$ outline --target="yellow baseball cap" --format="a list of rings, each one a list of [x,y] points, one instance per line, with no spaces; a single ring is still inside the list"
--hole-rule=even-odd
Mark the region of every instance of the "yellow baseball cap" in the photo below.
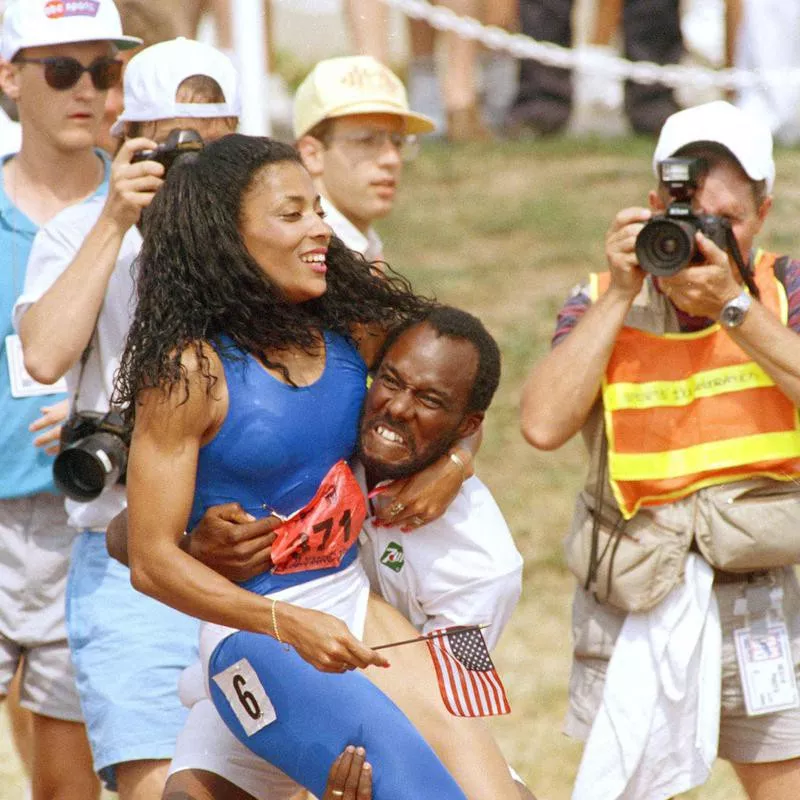
[[[350,56],[327,59],[319,62],[299,86],[294,99],[294,138],[300,138],[320,122],[326,119],[358,114],[385,113],[402,116],[406,122],[406,132],[412,134],[428,133],[435,130],[435,124],[429,117],[410,111],[405,88],[399,78],[385,66],[371,56]]]

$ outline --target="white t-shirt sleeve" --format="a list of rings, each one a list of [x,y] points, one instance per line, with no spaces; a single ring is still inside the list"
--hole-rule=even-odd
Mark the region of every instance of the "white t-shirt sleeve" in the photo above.
[[[487,488],[475,478],[469,480],[444,517],[417,532],[426,534],[427,542],[419,554],[423,560],[413,572],[420,577],[417,584],[417,599],[426,617],[422,632],[462,624],[487,624],[484,634],[490,651],[495,647],[520,598],[523,563],[504,518]],[[416,559],[414,536],[418,534],[411,533],[406,540],[405,559],[413,564]]]
[[[64,210],[39,230],[34,240],[27,265],[24,285],[22,293],[16,301],[13,310],[13,325],[18,331],[20,321],[27,309],[42,297],[71,263],[99,215],[103,201],[95,200]]]

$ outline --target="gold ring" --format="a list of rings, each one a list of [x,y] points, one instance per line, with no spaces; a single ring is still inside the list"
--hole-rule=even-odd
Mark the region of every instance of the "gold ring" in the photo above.
[[[341,797],[344,796],[344,791],[335,789],[331,790],[331,792],[333,796]]]
[[[396,516],[402,512],[405,508],[404,504],[400,502],[396,502],[389,507],[388,512],[392,517]]]
[[[425,524],[425,522],[420,516],[414,516],[410,518],[409,523],[415,526],[419,527]]]

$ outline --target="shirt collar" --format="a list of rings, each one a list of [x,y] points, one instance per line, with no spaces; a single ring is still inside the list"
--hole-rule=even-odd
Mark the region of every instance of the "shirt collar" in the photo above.
[[[333,205],[324,195],[321,199],[321,204],[326,216],[326,222],[330,225],[334,232],[348,248],[362,254],[369,262],[382,257],[382,241],[373,228],[369,228],[367,234],[362,233],[358,228],[337,209]]]

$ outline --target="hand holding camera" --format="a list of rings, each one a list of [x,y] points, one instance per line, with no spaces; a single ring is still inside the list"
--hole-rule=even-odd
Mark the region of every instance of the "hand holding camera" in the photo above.
[[[146,137],[138,137],[127,140],[122,146],[115,159],[112,168],[110,188],[104,214],[116,223],[123,232],[140,221],[142,211],[149,206],[155,194],[161,186],[170,168],[180,160],[201,150],[204,145],[202,138],[195,129],[175,129],[170,131],[165,141],[160,144]]]

